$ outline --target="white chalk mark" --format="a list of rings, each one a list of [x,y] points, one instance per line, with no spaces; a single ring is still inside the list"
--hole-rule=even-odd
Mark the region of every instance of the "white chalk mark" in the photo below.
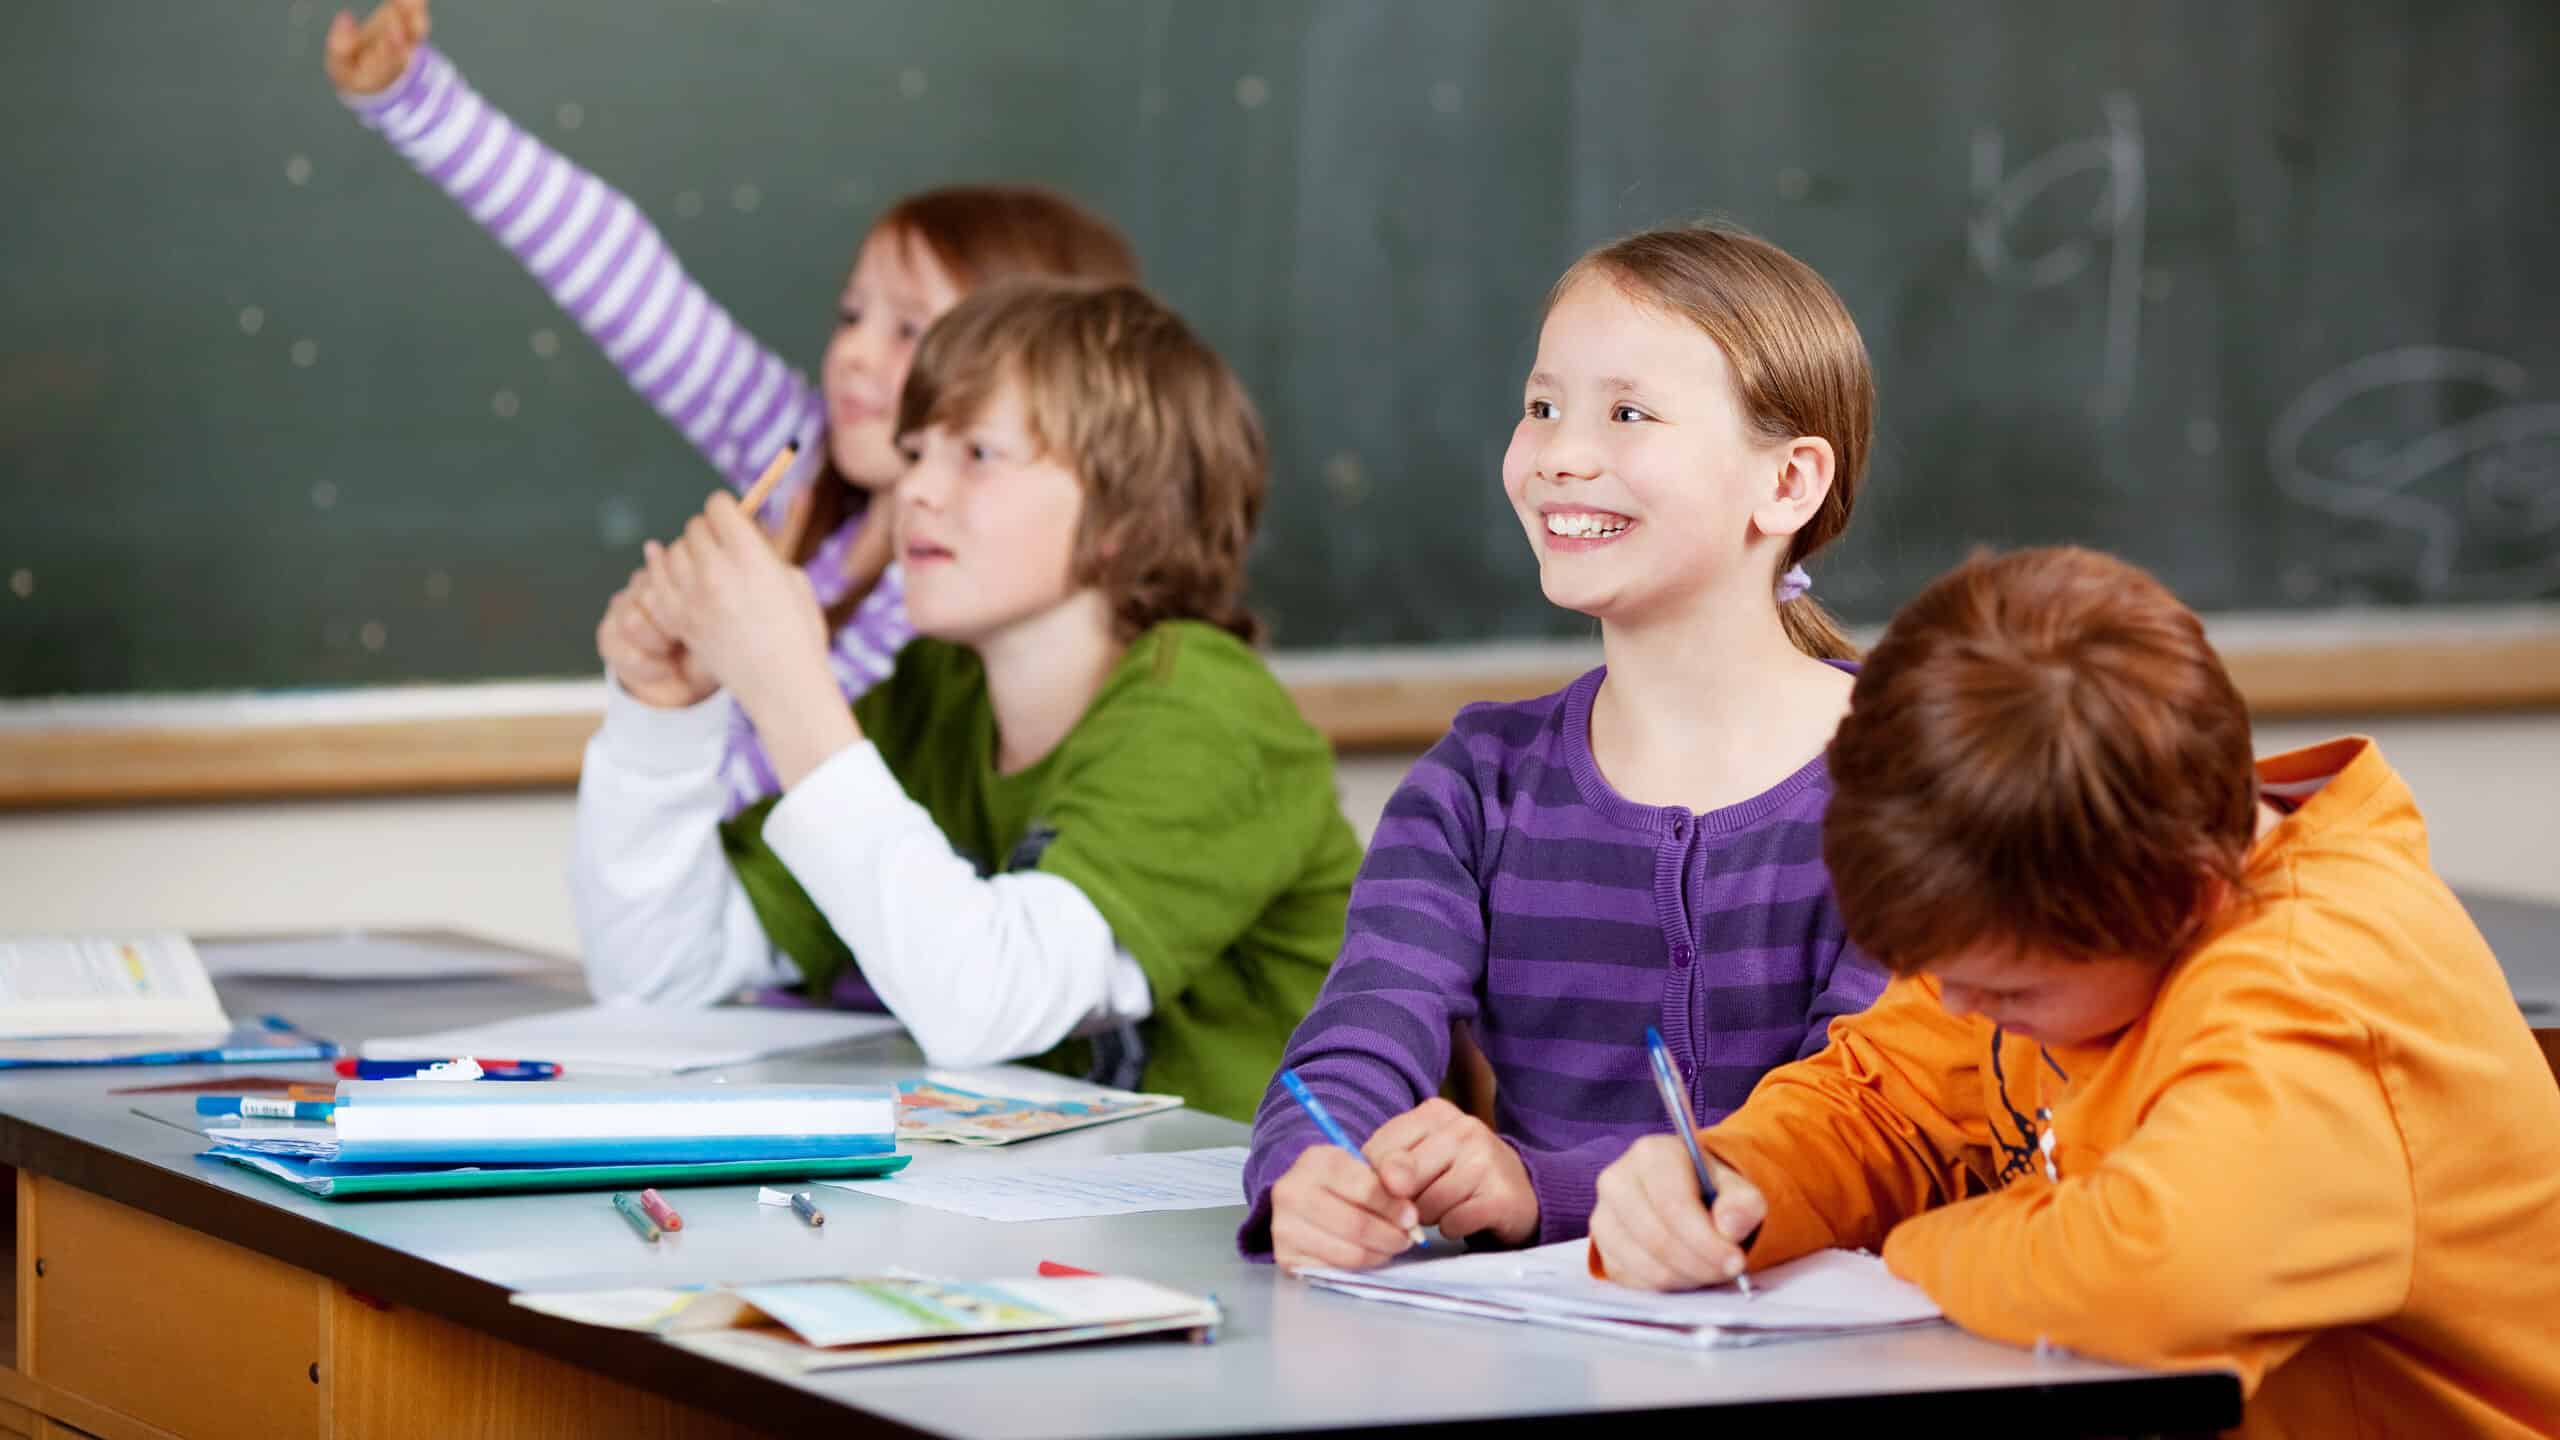
[[[911,100],[920,98],[926,94],[929,86],[928,76],[922,68],[909,67],[902,70],[898,78],[898,88],[903,97]]]
[[[1243,108],[1250,110],[1259,108],[1270,99],[1270,86],[1263,77],[1256,75],[1245,75],[1238,80],[1235,87],[1236,102]]]
[[[338,498],[337,488],[333,482],[323,480],[312,485],[310,493],[311,502],[315,509],[326,511],[333,508]]]
[[[289,183],[295,186],[305,186],[313,175],[313,164],[306,155],[296,154],[288,158],[285,167],[285,173]]]
[[[530,348],[537,357],[548,359],[556,356],[560,349],[560,341],[556,332],[546,328],[532,332],[529,341]]]
[[[502,388],[494,393],[491,400],[491,408],[494,415],[501,420],[514,418],[520,412],[520,399],[516,393],[510,389]]]
[[[315,364],[318,356],[317,342],[306,338],[294,342],[289,351],[291,363],[297,367],[308,368]]]
[[[425,576],[424,589],[427,600],[432,604],[441,604],[449,599],[452,588],[452,582],[449,574],[441,571],[434,571]]]
[[[253,305],[244,308],[239,312],[238,323],[244,335],[255,336],[262,330],[266,317],[261,307]]]
[[[761,205],[761,189],[753,182],[745,182],[734,187],[731,198],[731,203],[734,209],[742,213],[754,213]]]
[[[1443,114],[1455,114],[1460,110],[1463,99],[1462,91],[1455,82],[1443,80],[1434,84],[1430,90],[1430,102],[1434,110]]]
[[[359,631],[359,640],[365,650],[379,654],[387,644],[387,629],[381,621],[369,621]]]
[[[2140,307],[2145,278],[2142,260],[2147,197],[2139,108],[2130,93],[2113,92],[2100,99],[2107,130],[2103,136],[2061,144],[2005,174],[2005,141],[1999,129],[1983,128],[1973,136],[1971,164],[1975,210],[1968,222],[1968,246],[1978,270],[1993,280],[2040,290],[2071,281],[2089,267],[2097,239],[2105,239],[2109,250],[2106,333],[2100,383],[2090,402],[2091,413],[2106,419],[2122,418],[2130,409],[2139,357]],[[2041,255],[2022,261],[2009,253],[2006,235],[2039,195],[2062,181],[2092,171],[2106,180],[2085,234],[2071,236]]]
[[[20,568],[12,572],[9,583],[10,591],[21,600],[31,598],[36,588],[36,578],[32,569]]]
[[[583,106],[576,101],[564,101],[557,107],[555,114],[558,125],[565,131],[574,131],[582,127],[585,117]]]
[[[2368,521],[2409,536],[2419,548],[2406,578],[2423,599],[2520,598],[2543,593],[2560,580],[2560,551],[2505,568],[2465,571],[2460,564],[2465,512],[2494,516],[2494,534],[2504,543],[2560,531],[2560,467],[2532,464],[2532,455],[2560,456],[2560,403],[2523,400],[2529,376],[2515,360],[2450,346],[2414,345],[2376,352],[2319,377],[2283,408],[2270,428],[2267,457],[2280,490],[2298,503],[2340,519]],[[2406,438],[2366,436],[2330,451],[2325,464],[2311,453],[2310,437],[2321,424],[2367,395],[2415,385],[2480,387],[2506,402]],[[2459,466],[2461,487],[2457,502],[2416,493],[2422,482]]]
[[[683,218],[693,218],[700,215],[704,207],[702,196],[697,191],[687,190],[679,193],[675,201],[675,208],[678,215]]]

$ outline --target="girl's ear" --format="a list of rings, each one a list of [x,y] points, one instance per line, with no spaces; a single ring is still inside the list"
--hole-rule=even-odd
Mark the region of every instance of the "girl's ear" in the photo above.
[[[1766,488],[1752,513],[1753,524],[1763,535],[1780,536],[1793,535],[1813,520],[1829,494],[1837,462],[1831,442],[1820,436],[1800,436],[1774,448]]]

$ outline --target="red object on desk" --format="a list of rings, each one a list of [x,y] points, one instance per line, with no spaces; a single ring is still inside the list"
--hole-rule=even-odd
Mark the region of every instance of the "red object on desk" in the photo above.
[[[1042,1260],[1038,1265],[1036,1273],[1041,1277],[1052,1278],[1099,1278],[1099,1273],[1049,1260]]]

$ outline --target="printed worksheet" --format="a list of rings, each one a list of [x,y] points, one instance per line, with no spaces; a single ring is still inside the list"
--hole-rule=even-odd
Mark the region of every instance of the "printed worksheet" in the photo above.
[[[980,1167],[902,1176],[890,1181],[819,1182],[854,1192],[997,1221],[1035,1221],[1243,1205],[1241,1176],[1247,1150],[1239,1146],[1177,1152],[1122,1154],[1074,1165],[1036,1168]]]

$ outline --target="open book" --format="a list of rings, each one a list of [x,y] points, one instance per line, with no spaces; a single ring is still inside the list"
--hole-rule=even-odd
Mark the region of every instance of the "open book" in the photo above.
[[[0,936],[0,1035],[10,1038],[195,1034],[220,1035],[232,1028],[199,956],[185,936],[173,932],[114,936]]]
[[[673,1081],[488,1083],[416,1079],[341,1082],[330,1123],[237,1124],[207,1131],[219,1148],[236,1153],[341,1163],[564,1164],[694,1163],[820,1159],[891,1153],[895,1146],[896,1099],[887,1086],[804,1084],[689,1085]]]
[[[1221,1314],[1215,1301],[1122,1276],[1081,1276],[979,1281],[894,1277],[827,1278],[702,1289],[650,1289],[515,1294],[515,1305],[582,1323],[660,1334],[672,1343],[760,1372],[790,1377],[808,1372],[1068,1344],[1154,1333],[1181,1332],[1212,1339]]]
[[[1755,1274],[1753,1294],[1732,1287],[1668,1294],[1630,1289],[1588,1274],[1588,1242],[1575,1240],[1527,1250],[1415,1261],[1364,1273],[1315,1267],[1300,1273],[1319,1288],[1368,1299],[1496,1319],[1547,1325],[1654,1343],[1699,1347],[1733,1346],[1930,1324],[1942,1316],[1923,1291],[1888,1274],[1881,1260],[1862,1252],[1824,1250]]]

